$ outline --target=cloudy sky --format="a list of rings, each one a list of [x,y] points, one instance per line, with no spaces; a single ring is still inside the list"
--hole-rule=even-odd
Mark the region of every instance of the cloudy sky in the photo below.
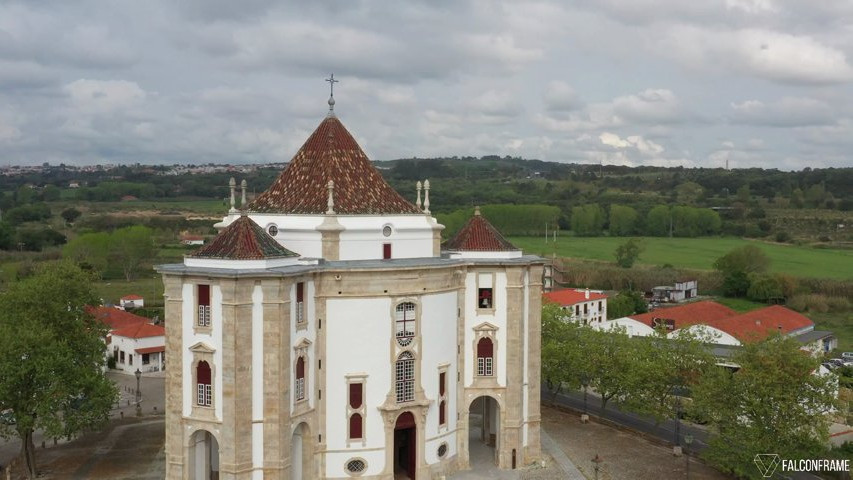
[[[683,0],[465,1],[459,0],[388,1],[154,0],[112,1],[0,0],[0,165],[50,163],[250,163],[288,161],[327,112],[328,73],[336,75],[336,112],[372,159],[499,154],[566,162],[647,165],[719,166],[791,168],[853,165],[853,3],[849,0]]]

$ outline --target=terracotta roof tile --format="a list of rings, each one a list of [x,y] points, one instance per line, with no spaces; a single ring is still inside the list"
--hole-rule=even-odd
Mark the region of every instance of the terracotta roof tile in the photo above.
[[[165,336],[165,331],[164,327],[158,325],[154,325],[150,323],[139,323],[141,324],[131,325],[111,332],[113,336],[122,336],[128,338],[143,338],[159,336]]]
[[[137,324],[151,322],[148,318],[133,314],[126,311],[111,307],[99,306],[101,307],[87,307],[88,312],[112,329],[118,329]]]
[[[141,354],[148,354],[152,353],[165,352],[165,346],[154,346],[156,347],[151,347],[141,348],[135,349],[136,353]]]
[[[444,249],[448,250],[467,251],[517,251],[519,249],[506,240],[498,230],[480,214],[478,207],[473,217],[449,240],[444,245]]]
[[[714,321],[708,324],[729,334],[740,340],[748,342],[762,340],[774,332],[786,335],[794,331],[814,326],[813,321],[801,314],[782,306],[774,305],[752,311],[735,316]]]
[[[334,182],[334,211],[340,214],[422,214],[421,210],[404,198],[389,185],[374,166],[352,136],[334,115],[324,119],[296,154],[293,159],[268,190],[262,193],[248,205],[248,211],[299,214],[322,214],[326,212],[328,196],[327,184],[330,180]]]
[[[588,300],[586,297],[586,293],[584,290],[570,289],[564,289],[543,294],[545,298],[562,306],[574,305],[578,303],[590,301],[606,299],[607,295],[595,292],[590,292]]]
[[[142,300],[143,298],[144,297],[137,295],[133,294],[129,294],[131,295],[128,295],[121,297],[121,300]]]
[[[190,257],[202,258],[238,260],[253,260],[290,257],[300,256],[285,248],[269,235],[256,223],[247,216],[243,215],[220,232],[210,243],[189,255]]]
[[[711,301],[700,301],[678,306],[661,308],[643,314],[633,315],[629,317],[652,327],[655,327],[654,320],[656,318],[665,319],[674,321],[674,328],[678,329],[695,324],[709,324],[717,320],[736,316],[737,312],[721,304]]]

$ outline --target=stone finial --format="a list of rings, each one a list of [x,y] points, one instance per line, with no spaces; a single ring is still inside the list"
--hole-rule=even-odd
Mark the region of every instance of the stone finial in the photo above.
[[[241,208],[245,208],[247,203],[247,196],[246,198],[247,190],[247,182],[244,178],[241,182],[241,188],[242,192],[241,201]]]
[[[333,191],[334,189],[334,181],[329,180],[327,184],[328,193],[327,208],[326,214],[331,215],[335,214],[334,207]]]
[[[424,210],[423,211],[426,215],[431,213],[429,209],[430,205],[429,194],[430,186],[429,179],[425,180],[423,185],[424,191],[424,199],[423,206]]]
[[[422,184],[419,180],[416,184],[417,195],[416,206],[420,209],[422,208],[421,197]]]
[[[229,181],[230,195],[230,208],[229,212],[231,213],[236,212],[236,200],[235,196],[236,182],[234,178],[235,177],[231,177]]]
[[[474,215],[477,216],[481,216],[480,208],[479,206],[475,206],[475,210]]]

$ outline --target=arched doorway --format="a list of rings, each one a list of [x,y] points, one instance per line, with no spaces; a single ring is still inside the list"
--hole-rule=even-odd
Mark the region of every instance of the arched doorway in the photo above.
[[[219,480],[219,448],[217,440],[210,432],[203,430],[198,430],[190,437],[189,452],[189,478],[192,480]]]
[[[298,425],[293,434],[291,444],[291,479],[296,480],[310,480],[311,478],[313,455],[310,432],[306,423],[303,422]]]
[[[470,405],[468,416],[469,427],[468,431],[469,457],[471,469],[477,469],[478,466],[499,465],[501,412],[497,401],[488,395],[475,398]]]
[[[398,417],[395,425],[393,446],[394,470],[394,476],[395,480],[416,479],[417,455],[417,433],[414,415],[410,412],[404,412]]]

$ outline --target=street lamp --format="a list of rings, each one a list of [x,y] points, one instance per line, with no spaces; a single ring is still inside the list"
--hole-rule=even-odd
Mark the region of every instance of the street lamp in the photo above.
[[[684,435],[684,439],[683,439],[685,447],[686,470],[686,479],[689,480],[689,448],[692,443],[693,439],[692,435],[688,433]]]
[[[592,460],[594,464],[594,466],[595,480],[598,480],[599,476],[600,465],[603,461],[603,460],[597,453]]]
[[[137,382],[136,395],[135,394],[136,402],[136,416],[142,416],[141,405],[140,379],[141,379],[142,372],[137,368],[134,374],[136,378]]]

